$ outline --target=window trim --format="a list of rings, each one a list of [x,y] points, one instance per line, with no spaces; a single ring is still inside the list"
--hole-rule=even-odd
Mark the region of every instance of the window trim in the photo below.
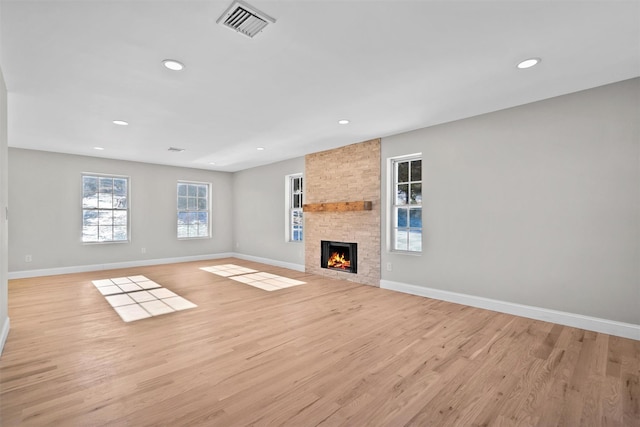
[[[176,214],[175,218],[176,232],[176,238],[181,241],[184,240],[191,240],[212,239],[212,202],[211,197],[212,187],[212,183],[208,182],[185,180],[177,180],[175,190],[176,188]],[[207,236],[192,236],[182,237],[178,236],[178,220],[180,212],[204,212],[200,210],[191,211],[187,210],[180,210],[178,205],[179,201],[178,186],[180,184],[187,184],[206,185],[207,187]]]
[[[387,251],[393,253],[414,256],[422,256],[424,245],[424,225],[420,228],[421,234],[421,251],[416,251],[405,249],[395,249],[396,227],[396,196],[395,192],[396,182],[395,170],[397,163],[418,160],[423,161],[422,152],[399,156],[391,157],[387,159],[387,190],[389,193],[387,199],[387,219],[386,223],[387,227]],[[412,206],[423,208],[423,203]],[[424,178],[424,171],[423,169],[421,178]],[[422,185],[425,179],[420,179]]]
[[[81,172],[81,184],[80,192],[81,196],[80,235],[80,242],[84,245],[92,245],[123,244],[127,244],[131,242],[131,209],[132,205],[131,200],[131,177],[127,175],[87,172]],[[126,210],[127,214],[127,239],[123,240],[93,241],[84,241],[84,234],[83,230],[84,226],[84,211],[88,209],[83,206],[84,194],[84,177],[111,178],[127,179],[127,206]],[[98,206],[94,210],[100,210]],[[115,210],[112,207],[111,210]]]
[[[302,180],[302,186],[301,190],[302,200],[301,202],[304,203],[304,174],[300,172],[297,173],[285,175],[285,199],[284,203],[285,211],[285,241],[288,243],[304,243],[304,213],[302,216],[303,223],[302,228],[302,238],[299,240],[293,240],[293,223],[292,219],[294,210],[296,211],[303,212],[302,206],[299,208],[292,208],[293,200],[293,180],[298,178]]]

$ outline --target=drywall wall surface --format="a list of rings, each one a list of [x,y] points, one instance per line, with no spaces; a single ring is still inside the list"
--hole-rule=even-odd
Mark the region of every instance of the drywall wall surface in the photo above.
[[[231,173],[219,172],[47,152],[9,148],[9,201],[12,208],[9,232],[9,272],[20,271],[196,256],[229,252],[232,247]],[[125,243],[82,244],[82,192],[81,177],[83,173],[124,175],[130,177],[130,241]],[[177,239],[177,184],[179,180],[211,183],[212,227],[212,238],[181,240]],[[31,262],[26,261],[26,255],[31,255]]]
[[[389,250],[389,182],[383,184],[383,212],[382,279],[392,281],[635,324],[640,324],[640,119],[640,79],[633,79],[492,113],[389,137],[382,139],[382,172],[388,180],[388,158],[421,152],[423,160],[423,252],[419,256],[396,253]]]
[[[304,265],[304,243],[287,241],[285,232],[286,220],[288,213],[285,204],[285,178],[289,175],[300,173],[304,173],[304,158],[300,157],[233,173],[233,213],[234,244],[233,251],[240,254],[293,264]]]
[[[9,330],[8,305],[8,166],[7,112],[7,91],[1,69],[0,70],[0,354],[2,353],[3,345]]]

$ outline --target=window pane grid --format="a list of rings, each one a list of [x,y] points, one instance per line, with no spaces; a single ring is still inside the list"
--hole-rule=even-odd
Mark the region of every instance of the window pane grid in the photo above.
[[[422,248],[422,166],[420,157],[393,161],[393,191],[392,232],[393,250],[413,252],[420,252]]]
[[[290,219],[291,223],[291,241],[303,241],[303,213],[301,208],[291,209],[291,215]]]
[[[83,194],[82,201],[83,217],[82,232],[82,241],[88,243],[119,242],[128,241],[128,178],[102,175],[82,175],[82,188]]]
[[[297,176],[291,176],[289,179],[289,241],[303,241],[303,212],[302,208],[303,204],[303,177],[299,175]]]
[[[196,183],[178,182],[177,187],[177,237],[181,239],[186,238],[203,238],[210,237],[209,226],[210,219],[209,212],[209,190],[210,184],[206,183]]]

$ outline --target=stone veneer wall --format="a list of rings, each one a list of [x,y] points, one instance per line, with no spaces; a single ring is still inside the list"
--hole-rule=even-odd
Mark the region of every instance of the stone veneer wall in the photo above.
[[[380,278],[381,213],[380,198],[381,173],[380,168],[380,140],[377,139],[305,156],[305,184],[304,204],[356,201],[372,201],[372,211],[337,212],[304,212],[305,242],[305,268],[306,272],[375,286],[379,286]],[[348,242],[358,243],[358,257],[357,274],[320,268],[321,240]]]

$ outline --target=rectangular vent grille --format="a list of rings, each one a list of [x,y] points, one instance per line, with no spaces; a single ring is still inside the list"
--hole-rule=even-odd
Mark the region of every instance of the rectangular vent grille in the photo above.
[[[170,147],[169,146],[168,151],[173,152],[182,152],[186,150],[183,148],[174,147]]]
[[[267,22],[240,7],[238,7],[232,14],[230,17],[225,20],[224,24],[229,27],[246,35],[252,38],[268,24]]]
[[[216,22],[218,23],[222,22],[223,25],[244,35],[252,38],[265,28],[270,23],[276,23],[274,19],[241,1],[235,1]]]

